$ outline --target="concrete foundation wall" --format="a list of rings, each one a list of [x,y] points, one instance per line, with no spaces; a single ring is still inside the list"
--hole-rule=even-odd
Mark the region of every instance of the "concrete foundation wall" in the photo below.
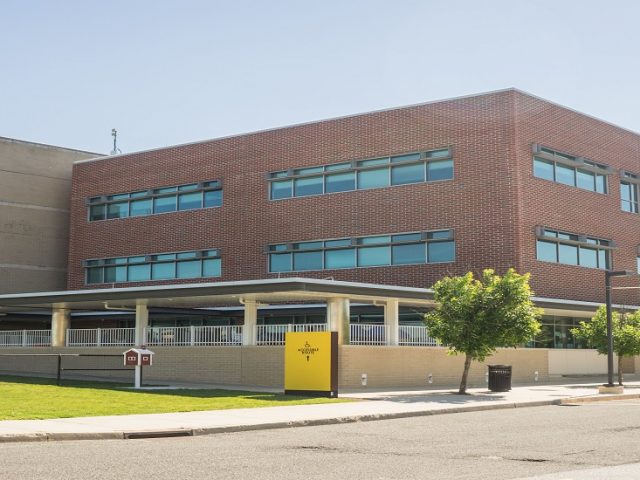
[[[570,350],[559,349],[555,350],[549,350],[549,374],[554,375],[583,374],[607,374],[607,357],[604,355],[599,355],[596,350],[587,349],[583,350]],[[617,373],[617,356],[614,356],[614,369]]]

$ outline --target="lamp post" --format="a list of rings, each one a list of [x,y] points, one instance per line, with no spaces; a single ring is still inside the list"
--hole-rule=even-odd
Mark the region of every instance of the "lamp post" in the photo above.
[[[636,275],[634,272],[623,270],[617,271],[605,270],[605,297],[606,307],[607,329],[607,342],[608,346],[607,351],[607,358],[608,380],[607,387],[613,387],[614,364],[613,353],[614,344],[613,339],[612,315],[611,280],[612,277]]]

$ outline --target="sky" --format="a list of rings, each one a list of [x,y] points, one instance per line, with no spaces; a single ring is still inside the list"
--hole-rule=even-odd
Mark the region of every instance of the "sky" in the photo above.
[[[103,153],[112,150],[111,128],[118,129],[118,147],[126,153],[259,130],[512,87],[520,89],[640,133],[640,27],[640,3],[635,0],[397,0],[250,1],[242,0],[0,0],[0,136]]]

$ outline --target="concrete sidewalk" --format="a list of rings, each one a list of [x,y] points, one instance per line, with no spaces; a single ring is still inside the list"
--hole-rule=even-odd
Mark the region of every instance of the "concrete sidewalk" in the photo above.
[[[389,419],[416,416],[498,409],[621,399],[640,398],[640,381],[627,383],[624,395],[603,395],[597,393],[597,384],[550,384],[514,387],[510,392],[492,393],[485,389],[469,389],[470,395],[456,395],[453,390],[398,391],[386,392],[377,391],[341,392],[339,396],[355,400],[343,403],[175,413],[71,418],[44,420],[30,420],[0,421],[0,442],[99,439],[125,439],[201,435],[228,432]]]

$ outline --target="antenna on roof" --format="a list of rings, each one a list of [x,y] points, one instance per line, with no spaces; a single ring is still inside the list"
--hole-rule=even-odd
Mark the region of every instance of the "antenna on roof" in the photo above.
[[[111,155],[117,155],[118,153],[122,153],[122,151],[118,148],[117,147],[117,131],[114,127],[111,132],[111,134],[113,137],[113,150],[111,151]]]

